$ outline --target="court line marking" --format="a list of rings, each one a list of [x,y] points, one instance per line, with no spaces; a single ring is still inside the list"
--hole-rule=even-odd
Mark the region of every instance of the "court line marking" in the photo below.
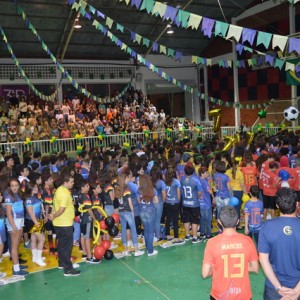
[[[149,281],[140,274],[137,272],[125,262],[120,259],[116,259],[119,261],[123,264],[129,269],[143,280],[143,281],[154,289],[165,298],[169,300],[171,300],[171,298],[170,298],[165,294],[158,288],[155,286]]]

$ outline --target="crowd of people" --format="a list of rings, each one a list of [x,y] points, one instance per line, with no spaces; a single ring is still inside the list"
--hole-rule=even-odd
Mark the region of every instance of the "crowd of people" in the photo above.
[[[143,132],[144,130],[157,131],[162,131],[169,126],[174,129],[180,129],[184,128],[193,130],[196,126],[194,122],[187,120],[185,124],[176,118],[172,118],[166,114],[164,110],[157,111],[156,107],[152,104],[148,98],[140,91],[129,88],[127,92],[120,98],[104,105],[80,96],[76,96],[64,97],[62,104],[55,103],[51,101],[43,101],[30,95],[27,100],[25,94],[18,97],[13,96],[8,98],[2,97],[0,100],[0,143],[8,142],[25,141],[26,139],[35,140],[47,140],[53,137],[66,139],[67,138],[73,138],[79,133],[82,137],[91,136],[95,136],[101,134],[110,135],[125,132],[129,133],[136,132]]]
[[[176,246],[190,242],[196,244],[207,241],[209,246],[207,253],[217,250],[217,245],[222,245],[222,237],[229,236],[228,246],[239,249],[245,239],[237,235],[237,241],[229,242],[236,228],[257,241],[262,264],[268,280],[266,285],[268,294],[277,294],[284,299],[299,299],[297,283],[300,279],[298,253],[294,254],[296,260],[290,259],[288,269],[279,264],[280,276],[276,270],[269,271],[286,249],[275,255],[269,242],[271,228],[263,225],[277,219],[276,209],[278,205],[281,213],[296,217],[296,205],[300,200],[300,168],[299,135],[284,130],[273,136],[258,132],[250,146],[242,133],[240,140],[228,151],[222,151],[225,143],[217,136],[203,141],[200,135],[197,140],[183,139],[150,140],[144,145],[132,145],[130,149],[115,144],[108,148],[85,149],[75,158],[68,157],[66,153],[42,155],[38,152],[24,152],[22,162],[16,153],[6,156],[0,164],[1,215],[0,222],[0,253],[9,251],[12,261],[13,274],[17,276],[27,276],[26,261],[19,257],[19,245],[24,242],[25,248],[31,249],[32,261],[40,267],[47,266],[41,254],[46,241],[50,252],[58,252],[58,267],[64,270],[64,276],[77,276],[81,274],[70,260],[73,246],[81,246],[82,257],[87,263],[96,264],[100,261],[95,258],[91,247],[92,222],[104,220],[103,209],[108,216],[118,212],[121,222],[121,238],[125,256],[141,256],[146,253],[149,257],[159,254],[154,244],[164,239]],[[232,283],[231,279],[222,286],[212,290],[212,299],[251,299],[251,291],[249,285],[235,287],[225,286]],[[245,272],[252,271],[257,272],[257,256],[253,254],[254,244],[248,237],[245,246],[249,251],[247,256],[238,256],[244,271],[237,275],[243,278]],[[285,245],[294,251],[299,239],[288,240],[289,235],[293,237],[299,223],[296,218],[291,224],[284,227]],[[206,254],[204,261],[203,277],[214,275],[215,256]],[[62,110],[62,119],[50,118],[51,130],[56,128],[56,123],[73,124]],[[219,242],[212,236],[212,218],[219,219]],[[47,118],[34,107],[35,113],[41,114],[41,123],[56,111],[60,113],[60,108],[48,108]],[[77,102],[74,107],[80,111],[85,104],[85,112],[92,112],[93,104]],[[145,104],[142,124],[152,124],[145,114],[152,105]],[[285,211],[284,206],[278,199],[292,200],[293,206]],[[233,264],[233,268],[228,269],[222,276],[236,275],[237,264]],[[136,100],[123,105],[123,116],[133,105]],[[185,231],[184,237],[179,236],[179,219],[182,223]],[[277,196],[284,188],[290,192],[290,197]],[[89,120],[106,120],[107,116],[97,115]],[[145,251],[141,250],[138,240],[143,236]],[[116,106],[107,109],[106,114],[118,110]],[[86,127],[79,117],[74,123]],[[41,220],[44,220],[46,233],[41,230]],[[243,214],[245,219],[244,228],[239,222]],[[20,118],[27,118],[28,112],[24,111]],[[290,275],[292,271],[293,281],[286,280]],[[143,102],[138,100],[140,112]],[[218,263],[227,260],[224,255]],[[228,209],[228,205],[234,206],[234,210]],[[113,118],[113,122],[118,122],[118,118]],[[37,123],[39,118],[34,116]]]

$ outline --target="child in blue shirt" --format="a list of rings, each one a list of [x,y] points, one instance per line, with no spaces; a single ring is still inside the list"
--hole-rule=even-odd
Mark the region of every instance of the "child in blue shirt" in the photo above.
[[[245,217],[245,234],[250,236],[250,237],[254,236],[254,238],[257,244],[258,244],[258,238],[262,223],[262,219],[261,215],[262,215],[264,210],[262,200],[261,202],[258,198],[260,191],[258,186],[254,185],[255,186],[251,186],[250,191],[251,198],[250,199],[246,204],[244,209]]]

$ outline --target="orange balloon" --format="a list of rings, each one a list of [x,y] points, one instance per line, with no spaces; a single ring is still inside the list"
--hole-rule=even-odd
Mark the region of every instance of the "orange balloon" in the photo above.
[[[115,223],[119,223],[120,221],[120,219],[119,214],[114,213],[111,215],[115,221]]]
[[[108,228],[104,220],[102,220],[98,223],[100,223],[100,228],[104,230]]]
[[[97,259],[102,259],[104,257],[106,250],[103,246],[99,245],[97,245],[94,249],[94,257]]]
[[[109,250],[111,246],[111,242],[108,240],[103,240],[100,245],[102,246],[107,250]]]

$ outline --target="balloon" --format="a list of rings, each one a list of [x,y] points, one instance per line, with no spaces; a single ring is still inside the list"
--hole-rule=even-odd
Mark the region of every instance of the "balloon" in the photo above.
[[[109,250],[106,251],[104,256],[106,260],[111,260],[114,256],[114,255],[113,251]]]
[[[280,178],[284,181],[286,181],[291,177],[289,173],[285,170],[280,170],[278,174]]]
[[[209,118],[214,117],[214,124],[213,128],[215,132],[218,132],[220,130],[221,120],[221,111],[223,110],[219,109],[215,109],[210,111],[209,112]]]
[[[105,222],[106,221],[102,220],[98,223],[100,223],[100,228],[105,230],[105,229],[109,228],[108,227]]]
[[[248,145],[251,144],[254,138],[254,132],[246,132],[247,142]]]
[[[120,222],[120,219],[119,214],[117,214],[115,213],[110,216],[114,219],[115,223],[116,224]]]
[[[34,225],[30,230],[29,233],[35,233],[40,234],[44,229],[44,220],[41,219],[37,221],[40,223],[38,225]]]
[[[227,151],[232,148],[233,145],[235,141],[235,138],[230,136],[226,136],[224,139],[224,140],[226,143],[223,149],[221,150],[223,151]]]
[[[230,200],[229,205],[232,206],[237,206],[239,203],[239,199],[235,197],[231,197]]]
[[[108,231],[109,235],[113,237],[117,236],[119,232],[118,227],[114,225],[113,227],[108,229]]]
[[[114,218],[111,216],[107,217],[105,220],[105,224],[106,224],[108,228],[112,228],[114,226],[115,222]]]
[[[244,193],[242,197],[242,199],[243,203],[244,203],[250,200],[250,196],[249,195]]]
[[[101,246],[103,246],[106,250],[110,250],[109,249],[111,246],[111,242],[108,240],[104,240],[101,242]]]
[[[97,245],[94,249],[94,257],[97,259],[102,259],[106,252],[106,249],[102,246],[101,245]]]
[[[266,118],[267,112],[265,110],[261,110],[258,112],[258,116],[260,119],[265,118]]]
[[[51,140],[50,138],[50,143],[55,143],[56,141],[56,137],[54,136],[52,136]]]

